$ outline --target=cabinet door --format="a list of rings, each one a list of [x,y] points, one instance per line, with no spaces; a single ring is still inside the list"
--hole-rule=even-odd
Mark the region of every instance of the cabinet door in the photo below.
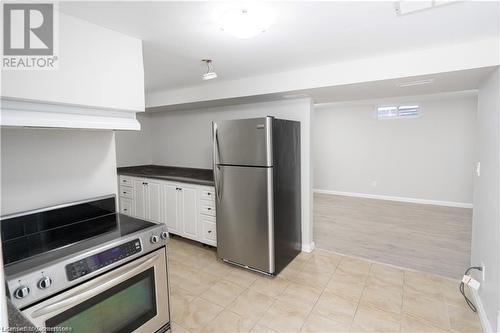
[[[196,188],[186,187],[182,186],[179,191],[181,199],[180,204],[181,224],[184,236],[195,240],[199,240],[198,231],[198,223],[197,219],[198,215],[197,198],[197,192]]]
[[[161,183],[153,182],[149,180],[146,180],[146,186],[145,184],[147,194],[146,197],[146,211],[147,219],[154,222],[161,223]]]
[[[147,219],[146,212],[146,191],[145,180],[141,179],[134,179],[133,182],[134,192],[135,196],[133,213],[135,217],[143,219]]]
[[[163,192],[164,198],[163,202],[164,220],[166,224],[168,232],[169,232],[181,235],[181,230],[179,226],[180,222],[178,208],[179,210],[179,194],[177,188],[179,187],[174,184],[163,184]]]

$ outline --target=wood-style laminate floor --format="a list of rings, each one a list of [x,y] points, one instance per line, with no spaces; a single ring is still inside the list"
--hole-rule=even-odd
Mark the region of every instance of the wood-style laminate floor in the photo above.
[[[470,249],[472,218],[472,209],[437,206],[321,194],[314,194],[314,238],[317,248],[409,268],[453,278],[460,278],[464,271],[470,264]]]

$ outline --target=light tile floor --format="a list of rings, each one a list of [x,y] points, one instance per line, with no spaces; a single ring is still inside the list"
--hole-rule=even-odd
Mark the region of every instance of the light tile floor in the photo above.
[[[478,317],[467,308],[458,290],[458,281],[415,271],[411,271],[317,249],[311,253],[301,253],[276,278],[269,278],[217,261],[215,249],[203,247],[199,244],[176,237],[169,242],[169,271],[171,286],[171,305],[173,333],[188,332],[219,332],[223,333],[252,332],[288,333],[293,332],[461,332],[466,333],[481,332]]]

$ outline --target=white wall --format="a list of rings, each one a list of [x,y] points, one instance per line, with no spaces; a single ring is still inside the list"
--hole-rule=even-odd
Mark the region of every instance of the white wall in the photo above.
[[[86,131],[45,129],[1,128],[1,215],[14,213],[69,202],[105,195],[117,193],[117,183],[114,134],[110,131]]]
[[[212,169],[212,143],[211,122],[216,120],[260,117],[270,115],[285,119],[297,120],[301,122],[301,147],[302,207],[302,217],[303,223],[302,230],[303,244],[305,251],[313,247],[312,240],[312,178],[310,150],[311,100],[307,98],[272,102],[260,103],[185,111],[162,112],[147,114],[152,145],[152,164],[204,168]],[[124,165],[134,160],[142,162],[146,161],[139,154],[133,157],[134,152],[128,151],[125,142],[132,138],[118,134],[117,139],[117,146],[118,160]],[[136,152],[138,148],[131,148]]]
[[[476,115],[476,97],[470,94],[462,95],[447,94],[443,95],[331,104],[315,107],[315,118],[313,129],[314,188],[330,191],[379,195],[438,201],[447,203],[472,204],[472,183],[474,140],[474,127]],[[417,119],[377,120],[375,116],[375,105],[397,103],[405,100],[409,100],[421,103],[422,117]]]
[[[144,111],[144,76],[141,40],[99,26],[63,13],[59,13],[59,43],[58,70],[2,70],[2,83],[1,96],[19,99],[88,106],[95,108],[107,108],[111,114],[114,110],[127,110],[137,112]]]
[[[497,322],[497,315],[500,319],[500,274],[499,270],[500,260],[500,247],[499,243],[500,231],[500,107],[500,70],[496,69],[482,84],[479,88],[477,122],[477,154],[476,158],[481,164],[481,174],[474,178],[474,200],[473,223],[471,258],[471,264],[475,266],[485,265],[485,281],[482,281],[479,295],[490,325],[495,332],[499,329]],[[480,279],[481,274],[476,275]]]
[[[152,164],[152,145],[150,125],[149,117],[145,114],[137,114],[137,119],[141,125],[141,131],[115,131],[116,143],[116,149],[117,165],[118,167],[138,165],[143,165]]]

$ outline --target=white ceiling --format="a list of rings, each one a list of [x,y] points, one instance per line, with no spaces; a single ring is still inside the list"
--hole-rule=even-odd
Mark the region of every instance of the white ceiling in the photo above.
[[[499,2],[458,2],[436,8],[402,16],[395,15],[394,2],[305,2],[268,2],[262,3],[274,12],[275,21],[268,31],[252,39],[236,39],[218,29],[215,20],[219,13],[235,3],[211,2],[60,2],[61,11],[143,40],[146,88],[148,92],[194,85],[199,85],[204,68],[199,59],[208,58],[214,59],[214,69],[219,75],[219,80],[227,80],[361,58],[457,43],[498,36],[499,32]]]
[[[475,90],[484,78],[493,71],[494,67],[484,67],[475,69],[441,73],[430,75],[420,76],[408,78],[377,81],[354,84],[312,89],[308,92],[316,104],[358,100],[363,99],[376,99],[390,97],[415,96],[458,91]],[[421,81],[427,79],[431,79],[433,83],[410,86],[398,86],[401,84],[412,82]]]
[[[391,100],[399,100],[403,98],[409,98],[416,102],[420,101],[420,97],[437,96],[444,94],[458,92],[473,95],[477,93],[477,89],[481,81],[494,70],[493,66],[473,69],[399,79],[394,79],[369,82],[292,91],[284,93],[279,93],[205,101],[199,102],[160,106],[147,108],[147,112],[157,112],[187,110],[269,101],[280,100],[290,98],[303,98],[310,97],[316,105],[343,102],[355,103],[359,101],[382,99]],[[404,87],[399,87],[401,83],[420,81],[430,79],[433,83]]]

